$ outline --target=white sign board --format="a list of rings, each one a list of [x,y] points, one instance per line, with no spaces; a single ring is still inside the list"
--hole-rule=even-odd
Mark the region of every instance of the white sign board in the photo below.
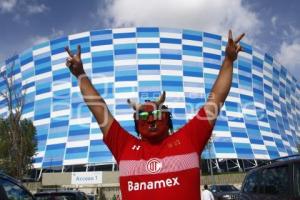
[[[102,182],[102,172],[72,172],[71,184],[77,185],[92,184],[101,184]]]

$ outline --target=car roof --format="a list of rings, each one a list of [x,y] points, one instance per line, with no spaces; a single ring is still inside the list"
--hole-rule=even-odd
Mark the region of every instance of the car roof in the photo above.
[[[21,186],[21,182],[18,180],[2,172],[0,172],[0,177],[3,178],[7,179],[12,182],[20,186]]]
[[[0,178],[6,179],[11,182],[15,184],[16,185],[17,185],[31,194],[29,190],[25,187],[22,185],[22,182],[4,173],[0,171]]]
[[[287,161],[300,160],[300,154],[294,154],[292,155],[281,157],[271,160],[271,161],[275,162],[273,161]]]
[[[296,155],[289,156],[277,158],[269,161],[252,169],[248,172],[248,174],[252,174],[253,172],[260,171],[260,170],[274,167],[278,166],[287,165],[298,162],[300,162],[300,154],[296,154]]]

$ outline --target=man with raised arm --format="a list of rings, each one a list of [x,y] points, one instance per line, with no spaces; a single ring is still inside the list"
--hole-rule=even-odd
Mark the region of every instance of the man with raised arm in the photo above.
[[[232,83],[233,63],[236,60],[241,47],[238,42],[243,38],[244,34],[242,34],[234,41],[230,29],[225,53],[225,57],[218,76],[216,80],[206,103],[190,121],[180,129],[173,133],[171,115],[164,103],[166,93],[164,91],[158,101],[147,101],[143,104],[138,104],[128,100],[128,102],[134,109],[135,128],[140,138],[134,137],[121,127],[109,111],[104,101],[93,86],[85,73],[81,59],[81,50],[79,45],[75,55],[67,47],[66,50],[70,56],[67,59],[66,64],[72,73],[78,80],[79,87],[85,101],[96,119],[103,134],[104,141],[112,152],[119,166],[120,174],[120,186],[123,199],[128,200],[136,199],[143,200],[151,199],[160,200],[160,199],[193,200],[200,199],[200,168],[199,163],[201,154],[205,146],[211,135],[212,130],[219,112],[229,92]]]

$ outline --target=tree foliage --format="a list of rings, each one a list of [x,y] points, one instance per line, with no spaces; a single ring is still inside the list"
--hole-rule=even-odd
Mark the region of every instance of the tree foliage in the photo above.
[[[35,133],[36,133],[35,127],[33,125],[32,121],[26,119],[20,120],[20,121],[17,127],[13,127],[16,125],[10,122],[10,118],[14,117],[9,117],[5,119],[0,119],[0,168],[10,175],[20,178],[22,178],[25,173],[31,168],[32,157],[35,153],[36,147]]]
[[[26,119],[22,119],[22,114],[25,101],[26,91],[22,86],[22,83],[20,79],[16,80],[14,75],[16,66],[14,62],[12,62],[5,67],[0,70],[0,80],[1,84],[0,91],[0,100],[6,104],[7,110],[7,115],[0,119],[0,169],[13,176],[18,178],[22,178],[23,176],[31,166],[32,156],[34,155],[36,148],[36,141],[35,137],[36,131],[31,121]]]

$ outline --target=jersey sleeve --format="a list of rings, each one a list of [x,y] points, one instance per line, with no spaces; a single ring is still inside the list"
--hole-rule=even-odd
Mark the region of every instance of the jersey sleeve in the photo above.
[[[122,152],[124,152],[124,149],[126,146],[128,144],[135,140],[136,140],[136,138],[128,133],[126,130],[124,130],[116,120],[114,120],[106,136],[103,140],[110,150],[115,158],[118,164],[120,160]]]
[[[209,124],[206,113],[203,106],[198,112],[187,124],[182,127],[179,131],[180,132],[189,138],[194,146],[197,152],[202,152],[212,133],[213,126]]]

